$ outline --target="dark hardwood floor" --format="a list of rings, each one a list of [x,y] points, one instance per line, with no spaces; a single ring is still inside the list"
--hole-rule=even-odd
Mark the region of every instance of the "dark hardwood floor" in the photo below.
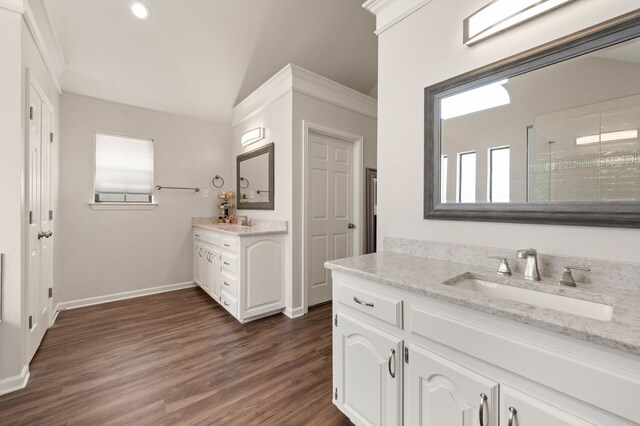
[[[245,425],[350,425],[349,420],[332,405],[331,336],[331,304],[312,308],[307,316],[294,320],[278,315],[241,325],[198,288],[194,288],[62,312],[46,336],[30,367],[31,377],[26,389],[0,397],[0,424],[5,425],[100,425],[107,424],[164,425],[200,424]]]

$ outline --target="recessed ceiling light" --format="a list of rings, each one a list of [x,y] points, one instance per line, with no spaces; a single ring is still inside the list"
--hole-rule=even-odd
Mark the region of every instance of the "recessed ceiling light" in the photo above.
[[[131,4],[131,10],[135,17],[141,20],[145,21],[149,19],[150,19],[151,14],[149,8],[144,3],[140,2],[135,2]]]

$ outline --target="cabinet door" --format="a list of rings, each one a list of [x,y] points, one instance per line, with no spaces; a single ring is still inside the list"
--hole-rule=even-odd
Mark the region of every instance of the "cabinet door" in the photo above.
[[[334,397],[336,405],[357,425],[402,425],[402,354],[403,343],[400,338],[387,333],[352,317],[339,313],[337,319],[337,325],[334,329]]]
[[[409,360],[406,377],[409,402],[407,411],[411,425],[436,426],[498,426],[498,384],[470,370],[415,345],[411,344],[409,348]]]
[[[556,407],[547,402],[541,400],[512,388],[502,385],[500,391],[501,425],[506,426],[593,426],[593,424],[586,421]]]
[[[212,258],[213,254],[210,247],[206,245],[203,246],[202,270],[201,275],[202,287],[207,293],[211,294],[211,286],[212,276],[214,271]]]
[[[220,273],[221,269],[220,264],[220,252],[215,249],[211,249],[210,262],[208,263],[209,275],[209,292],[212,297],[217,301],[219,301],[220,291],[219,285],[220,279]]]
[[[202,244],[198,242],[194,242],[193,265],[193,280],[197,285],[202,286],[202,264],[203,248]]]

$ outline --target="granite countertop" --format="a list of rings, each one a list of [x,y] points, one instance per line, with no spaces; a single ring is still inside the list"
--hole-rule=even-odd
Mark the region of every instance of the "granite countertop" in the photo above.
[[[389,252],[384,252],[326,262],[325,266],[331,270],[367,279],[397,288],[534,326],[634,354],[640,355],[640,292],[630,290],[610,289],[581,289],[579,282],[577,288],[558,287],[555,280],[545,279],[539,282],[524,281],[520,276],[502,277],[496,275],[495,271],[476,266],[430,259]],[[470,290],[462,289],[446,285],[462,274],[467,274],[479,279],[555,294],[607,304],[613,307],[611,321],[602,321],[500,298],[490,297]]]
[[[268,226],[262,226],[258,225],[252,226],[246,226],[234,224],[195,223],[194,222],[193,227],[221,232],[237,236],[249,236],[271,234],[287,234],[287,229],[279,229]]]

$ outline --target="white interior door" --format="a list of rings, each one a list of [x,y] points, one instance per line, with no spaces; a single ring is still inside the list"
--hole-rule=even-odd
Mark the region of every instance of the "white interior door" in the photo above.
[[[353,256],[353,228],[349,228],[354,221],[354,148],[353,143],[309,131],[308,154],[308,226],[307,251],[308,255],[307,282],[308,306],[332,300],[332,291],[331,274],[323,266],[326,261]]]
[[[28,209],[29,213],[28,238],[28,309],[27,354],[29,362],[37,350],[48,327],[50,307],[49,295],[49,289],[52,285],[52,235],[49,214],[51,207],[51,156],[50,137],[52,117],[52,112],[32,85],[29,92],[30,109],[29,116],[28,191]]]

